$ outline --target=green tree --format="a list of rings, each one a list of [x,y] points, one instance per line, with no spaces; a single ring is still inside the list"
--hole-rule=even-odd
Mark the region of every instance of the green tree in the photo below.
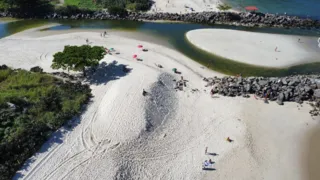
[[[54,69],[58,69],[62,68],[62,69],[66,70],[82,71],[84,76],[86,76],[86,75],[85,71],[86,67],[93,67],[98,65],[100,60],[103,59],[104,55],[106,54],[104,48],[100,46],[94,46],[92,47],[88,45],[84,45],[80,46],[65,46],[63,52],[59,52],[54,55],[54,58],[53,63],[51,67]]]

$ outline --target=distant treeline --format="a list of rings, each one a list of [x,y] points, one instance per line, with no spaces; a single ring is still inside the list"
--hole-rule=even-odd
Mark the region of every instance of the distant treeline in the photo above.
[[[69,14],[79,11],[79,12],[92,11],[93,5],[95,8],[94,10],[104,9],[108,9],[109,13],[122,15],[129,11],[145,11],[149,10],[152,4],[150,0],[94,0],[96,1],[88,0],[72,0],[72,3],[67,4],[62,6],[57,4],[57,2],[53,0],[0,0],[0,11],[12,12],[22,17],[33,17],[42,16],[56,12],[63,12]],[[89,2],[82,2],[87,1]],[[94,3],[94,5],[91,4]]]
[[[133,11],[146,11],[150,9],[151,5],[152,5],[150,0],[97,0],[97,3],[101,4],[103,7],[108,8],[113,7],[117,7],[127,9]]]

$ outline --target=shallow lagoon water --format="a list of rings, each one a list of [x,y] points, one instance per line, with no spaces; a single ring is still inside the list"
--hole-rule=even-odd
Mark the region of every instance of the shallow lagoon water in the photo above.
[[[161,23],[145,22],[123,21],[90,20],[62,20],[58,21],[50,20],[22,20],[24,21],[19,21],[0,24],[0,38],[23,30],[34,26],[38,26],[47,23],[59,23],[60,25],[43,30],[57,30],[55,31],[71,29],[101,29],[101,31],[106,30],[120,30],[124,31],[137,32],[140,34],[145,34],[148,36],[153,36],[162,41],[166,41],[169,47],[176,49],[190,58],[213,70],[227,74],[233,75],[241,73],[244,76],[283,76],[295,74],[301,74],[320,73],[320,63],[312,63],[294,66],[287,68],[277,69],[279,68],[269,68],[250,65],[241,63],[211,54],[201,50],[190,44],[185,37],[185,33],[191,30],[206,28],[221,28],[242,30],[265,33],[290,34],[304,36],[315,36],[315,41],[310,44],[311,47],[318,48],[316,37],[320,36],[320,30],[293,29],[273,28],[256,28],[222,25],[207,25],[184,23]]]

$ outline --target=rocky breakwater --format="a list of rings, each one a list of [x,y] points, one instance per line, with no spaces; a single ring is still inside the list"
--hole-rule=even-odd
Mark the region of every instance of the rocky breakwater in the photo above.
[[[109,14],[107,11],[84,11],[73,14],[71,13],[65,14],[53,13],[40,17],[33,17],[33,18],[56,19],[88,19],[111,20],[122,20],[145,21],[154,21],[158,20],[167,21],[174,21],[195,23],[212,24],[218,23],[221,24],[228,24],[246,26],[259,26],[280,27],[284,27],[291,28],[289,27],[308,28],[320,28],[320,21],[312,19],[306,18],[302,18],[295,16],[279,15],[271,14],[267,14],[251,12],[243,12],[239,13],[235,12],[201,12],[181,14],[175,13],[145,13],[129,12],[125,15],[122,16]],[[3,12],[0,13],[0,17],[20,17],[16,14],[12,13]]]
[[[130,20],[156,20],[175,21],[179,21],[197,23],[212,24],[216,23],[221,24],[228,24],[246,26],[258,26],[281,27],[287,27],[310,28],[320,28],[320,21],[306,18],[300,18],[296,16],[278,15],[273,14],[253,13],[248,12],[246,13],[224,12],[201,12],[197,13],[178,14],[166,13],[145,14],[137,13],[130,13],[127,18]]]
[[[169,21],[174,21],[195,23],[210,24],[228,24],[246,26],[258,26],[281,27],[287,27],[310,28],[320,28],[320,21],[311,19],[304,18],[300,18],[295,16],[277,15],[273,14],[253,13],[246,13],[224,12],[209,12],[189,13],[185,14],[169,13],[139,13],[131,12],[124,16],[117,16],[111,15],[106,12],[96,12],[92,14],[80,14],[69,16],[61,16],[56,14],[46,17],[52,19],[56,18],[61,19],[83,19],[81,18],[89,19],[122,20],[145,21],[154,21],[158,20]]]
[[[282,105],[286,102],[295,102],[301,104],[306,101],[314,108],[309,112],[313,116],[320,116],[320,76],[311,75],[307,76],[298,75],[298,76],[283,77],[279,78],[272,77],[268,78],[262,77],[249,77],[245,78],[241,77],[205,78],[204,79],[207,83],[206,87],[212,87],[211,95],[219,94],[225,96],[233,97],[237,96],[241,96],[247,98],[251,96],[248,94],[253,94],[257,99],[262,98],[267,104],[269,100],[270,101],[275,101],[277,104]]]

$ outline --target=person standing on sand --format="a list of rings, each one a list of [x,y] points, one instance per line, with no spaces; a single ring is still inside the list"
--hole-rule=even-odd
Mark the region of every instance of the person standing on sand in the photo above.
[[[205,154],[207,154],[207,151],[208,147],[206,147],[205,150]]]
[[[275,49],[275,52],[277,52],[278,48],[277,46]]]

